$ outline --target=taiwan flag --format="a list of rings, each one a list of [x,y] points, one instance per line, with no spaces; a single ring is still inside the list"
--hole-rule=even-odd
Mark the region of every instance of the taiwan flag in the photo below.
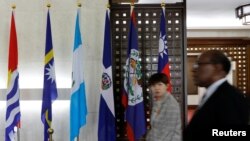
[[[162,7],[161,15],[160,28],[159,45],[158,63],[158,71],[159,73],[163,73],[166,74],[169,79],[170,79],[170,75],[169,62],[169,58],[167,42],[167,38],[165,24],[166,26],[165,15],[165,7]],[[172,91],[172,87],[171,84],[170,84],[167,91],[170,92]]]

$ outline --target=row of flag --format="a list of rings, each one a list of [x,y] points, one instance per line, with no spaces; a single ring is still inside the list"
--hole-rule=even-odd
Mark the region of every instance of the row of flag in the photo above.
[[[139,62],[140,55],[138,49],[138,35],[136,27],[135,11],[131,5],[131,10],[129,36],[127,55],[125,70],[124,87],[122,95],[122,104],[124,105],[125,109],[126,130],[129,141],[134,141],[142,137],[146,132],[146,123],[144,110],[143,95],[142,88],[139,80],[141,79],[142,75],[140,61]],[[99,113],[98,136],[98,141],[116,141],[116,134],[114,100],[112,72],[112,52],[111,37],[110,16],[110,12],[108,9],[106,13],[104,38],[103,55],[103,69]],[[72,78],[72,86],[70,102],[70,141],[72,141],[79,136],[80,128],[86,124],[87,109],[84,77],[83,72],[83,48],[80,29],[79,11],[78,9],[76,18],[74,44],[73,49]],[[16,30],[15,26],[14,11],[12,13],[10,32],[9,55],[7,93],[6,127],[5,136],[5,141],[15,141],[16,127],[20,128],[21,117],[19,100],[20,98],[19,90],[18,55],[18,48]],[[54,57],[49,9],[48,8],[47,17],[44,66],[44,80],[43,97],[41,115],[41,120],[44,125],[44,141],[49,141],[49,136],[48,129],[52,128],[52,103],[56,100],[58,95],[56,85]],[[165,7],[162,8],[160,29],[159,50],[159,55],[158,72],[164,73],[170,77],[167,44],[165,26]]]
[[[79,136],[79,132],[80,128],[86,124],[87,108],[85,92],[85,84],[83,74],[83,67],[82,63],[83,59],[83,50],[80,30],[79,17],[79,10],[78,10],[76,19],[75,32],[74,44],[73,49],[72,86],[70,104],[70,141],[74,141],[75,138]],[[5,141],[16,141],[16,132],[15,127],[19,130],[21,123],[21,116],[19,100],[20,99],[19,86],[18,60],[18,50],[17,37],[15,23],[14,15],[14,11],[12,11],[11,23],[10,32],[9,51],[9,55],[7,91],[7,102],[5,134]],[[55,72],[55,68],[53,48],[51,28],[50,17],[50,13],[49,8],[47,14],[46,36],[44,66],[44,84],[42,102],[41,116],[41,120],[44,125],[44,141],[48,141],[50,139],[48,131],[52,126],[52,103],[56,100],[58,96],[56,83]]]
[[[127,56],[125,68],[125,76],[123,84],[122,103],[125,109],[124,115],[126,123],[126,130],[127,136],[129,141],[135,141],[143,136],[146,132],[146,122],[144,110],[143,94],[142,87],[140,83],[140,80],[142,77],[140,61],[139,60],[140,56],[138,48],[138,35],[136,25],[136,20],[135,15],[134,6],[131,6],[130,21],[129,33],[128,38],[128,43]],[[116,141],[115,130],[116,132],[115,123],[114,100],[113,84],[112,81],[112,53],[110,29],[110,24],[109,11],[107,11],[106,14],[105,30],[104,39],[103,62],[102,87],[100,102],[99,115],[98,141]],[[158,72],[166,74],[170,78],[169,62],[168,57],[168,51],[166,33],[165,11],[165,7],[162,5],[161,15],[160,30],[158,64]],[[167,90],[171,93],[171,83]]]

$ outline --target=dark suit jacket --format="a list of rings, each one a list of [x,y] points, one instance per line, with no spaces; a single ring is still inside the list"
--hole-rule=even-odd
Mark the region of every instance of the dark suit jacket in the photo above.
[[[184,141],[198,141],[198,140],[202,141],[211,137],[212,133],[211,129],[216,128],[223,129],[227,130],[234,127],[236,128],[242,126],[246,126],[248,123],[249,119],[249,115],[248,113],[249,111],[246,98],[244,96],[239,90],[232,86],[227,82],[222,83],[218,88],[212,95],[204,104],[204,105],[197,110],[194,115],[190,122],[184,130]]]

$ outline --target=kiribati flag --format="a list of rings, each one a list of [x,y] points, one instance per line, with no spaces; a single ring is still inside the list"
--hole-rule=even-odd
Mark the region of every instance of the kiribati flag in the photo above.
[[[5,141],[14,141],[15,134],[14,127],[18,127],[19,128],[21,116],[20,111],[20,106],[19,101],[20,97],[19,88],[19,81],[18,62],[18,49],[17,40],[16,29],[15,25],[14,12],[12,12],[11,24],[10,33],[9,52],[9,56],[8,73],[7,92],[7,100],[6,119],[5,139]]]
[[[98,141],[115,141],[116,139],[115,117],[114,102],[113,84],[112,73],[112,56],[111,39],[109,11],[108,9],[106,12],[105,28],[104,39],[103,60],[103,67],[101,91],[100,104],[99,111],[99,115],[98,136]]]
[[[138,49],[138,36],[136,26],[135,14],[132,5],[131,10],[130,29],[128,37],[129,37],[128,48],[126,64],[125,68],[124,89],[123,93],[122,102],[125,108],[125,118],[127,125],[127,133],[129,141],[134,141],[138,139],[144,135],[146,131],[146,125],[144,107],[143,97],[143,93],[141,83],[142,75],[141,71],[141,67],[139,59],[140,57]]]
[[[161,15],[160,28],[159,45],[158,63],[158,71],[159,73],[163,73],[167,75],[170,80],[170,75],[169,62],[169,58],[167,42],[166,27],[165,28],[166,23],[165,18],[165,7],[162,7]],[[172,89],[171,83],[168,88],[169,93],[170,91],[171,93]]]

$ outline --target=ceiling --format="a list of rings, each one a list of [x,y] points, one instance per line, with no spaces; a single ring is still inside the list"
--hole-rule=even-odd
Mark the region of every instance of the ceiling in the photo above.
[[[245,4],[250,3],[250,1],[248,0],[196,0],[186,0],[187,6],[187,28],[190,29],[195,28],[200,29],[219,28],[232,29],[230,28],[236,29],[240,29],[245,28],[250,29],[250,25],[246,26],[246,25],[243,26],[240,20],[235,17],[235,8],[241,5]],[[162,0],[139,0],[139,3],[161,3],[164,1]],[[167,0],[167,3],[183,2],[183,0]]]

